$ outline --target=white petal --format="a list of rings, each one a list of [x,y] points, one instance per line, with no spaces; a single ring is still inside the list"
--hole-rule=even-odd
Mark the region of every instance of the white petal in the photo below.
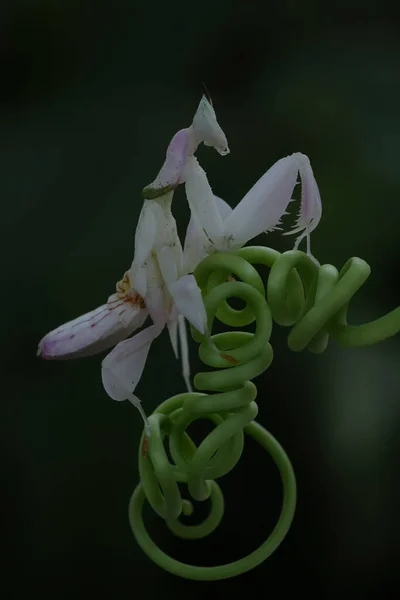
[[[185,239],[183,257],[183,273],[191,273],[201,261],[212,249],[212,247],[208,239],[200,226],[196,215],[192,213],[187,230]],[[217,209],[223,221],[230,213],[232,209],[225,201],[214,195]]]
[[[114,349],[102,362],[102,379],[104,387],[107,393],[112,399],[120,401],[127,399],[134,391],[142,375],[152,341],[161,333],[162,329],[156,325],[152,325],[138,333],[133,337],[118,344]]]
[[[147,310],[127,301],[120,300],[115,294],[109,298],[109,302],[61,326],[47,334],[40,342],[37,354],[46,359],[65,359],[82,357],[96,354],[111,347],[127,337],[134,331],[142,326],[148,314]]]
[[[224,222],[225,236],[232,239],[232,247],[241,246],[264,231],[272,229],[278,224],[290,201],[297,180],[298,166],[297,161],[292,155],[278,161],[263,175],[238,204]]]
[[[205,96],[203,96],[200,102],[192,123],[192,127],[195,139],[198,144],[203,141],[206,146],[214,147],[221,155],[225,155],[229,153],[229,149],[226,137],[223,131],[218,123],[214,109],[211,104]]]
[[[179,312],[184,315],[189,322],[201,333],[204,334],[207,326],[207,317],[200,289],[199,288],[193,275],[185,275],[176,282],[169,286],[169,291],[174,301]]]
[[[223,239],[223,230],[222,221],[215,198],[207,178],[206,174],[199,164],[195,157],[191,157],[188,161],[186,169],[186,194],[191,212],[195,217],[201,230],[204,232],[210,244],[218,249]]]

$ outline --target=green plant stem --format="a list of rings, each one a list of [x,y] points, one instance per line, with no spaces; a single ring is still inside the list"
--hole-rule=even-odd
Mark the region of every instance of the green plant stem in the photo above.
[[[135,537],[142,548],[155,563],[174,574],[191,579],[216,580],[235,576],[257,566],[273,552],[285,537],[293,518],[296,500],[296,485],[293,470],[287,455],[272,435],[254,421],[258,411],[255,386],[251,381],[270,366],[274,354],[269,343],[273,322],[289,327],[288,345],[294,352],[307,348],[313,352],[323,352],[331,336],[340,343],[352,346],[374,344],[400,332],[400,307],[365,325],[347,326],[347,312],[350,300],[368,278],[370,271],[368,264],[360,258],[350,258],[339,273],[333,265],[318,266],[301,251],[292,251],[282,254],[265,247],[247,247],[232,253],[223,252],[214,254],[201,261],[194,273],[202,291],[210,332],[216,318],[228,326],[242,327],[255,322],[255,332],[232,331],[210,336],[192,329],[193,338],[200,343],[199,354],[204,364],[214,369],[194,376],[194,386],[203,393],[180,394],[162,403],[149,418],[151,432],[146,455],[139,451],[139,471],[141,480],[132,497],[129,510],[130,521]],[[185,539],[198,539],[211,534],[223,518],[224,502],[221,490],[215,480],[230,472],[240,459],[244,445],[244,432],[248,433],[271,455],[281,474],[284,496],[281,514],[276,526],[266,541],[250,555],[227,565],[208,567],[193,566],[176,561],[155,545],[149,536],[142,519],[142,508],[145,497],[174,534]],[[194,526],[184,525],[179,519],[180,514],[191,515],[194,505],[181,497],[177,482],[186,483],[191,497],[199,501],[211,498],[211,512],[202,524]],[[198,418],[211,420],[215,427],[197,448],[186,431],[189,425]],[[262,279],[253,265],[263,265],[270,269],[266,291]],[[236,310],[228,302],[233,296],[245,302],[244,309]],[[169,459],[164,445],[167,441],[173,463]],[[141,447],[145,440],[143,433]]]
[[[278,522],[266,541],[257,549],[249,555],[234,562],[225,565],[206,567],[193,566],[176,560],[169,556],[152,541],[145,527],[142,516],[142,511],[145,495],[141,483],[137,486],[131,499],[129,507],[129,520],[136,539],[142,549],[157,565],[173,574],[189,579],[200,580],[216,580],[229,578],[246,572],[257,566],[265,560],[275,551],[286,535],[293,520],[296,503],[296,486],[294,473],[290,462],[286,454],[274,437],[258,424],[254,422],[246,427],[245,431],[252,437],[269,453],[279,470],[283,486],[283,504]],[[224,500],[219,486],[213,481],[211,485],[211,499],[212,505],[211,512],[206,521],[191,530],[194,535],[184,535],[180,537],[193,538],[199,538],[209,534],[216,528],[222,519],[224,508]],[[175,530],[178,534],[183,532]]]

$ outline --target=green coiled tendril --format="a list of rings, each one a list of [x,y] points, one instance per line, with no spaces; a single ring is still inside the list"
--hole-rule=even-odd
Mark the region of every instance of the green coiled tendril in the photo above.
[[[325,349],[330,336],[340,343],[350,346],[358,346],[376,343],[396,334],[400,329],[400,307],[371,323],[355,326],[347,325],[346,318],[349,301],[370,275],[368,263],[359,258],[351,258],[339,273],[333,265],[316,266],[307,255],[299,251],[280,252],[264,247],[245,247],[234,253],[216,253],[204,259],[196,269],[195,276],[204,298],[210,332],[215,317],[225,324],[234,327],[243,327],[255,321],[255,333],[233,331],[207,337],[192,329],[192,335],[200,344],[199,353],[201,360],[215,370],[196,374],[193,384],[198,391],[211,393],[186,393],[175,396],[162,403],[149,418],[151,434],[148,438],[142,435],[139,453],[140,482],[133,493],[129,507],[130,524],[137,541],[147,555],[162,568],[185,579],[214,580],[228,578],[252,569],[266,559],[280,544],[289,530],[295,512],[296,484],[293,469],[285,452],[272,435],[254,421],[258,411],[255,401],[257,390],[250,380],[261,374],[272,363],[273,353],[269,341],[273,322],[292,327],[288,337],[290,350],[300,351],[307,347],[310,351],[318,353]],[[194,566],[177,561],[161,550],[151,539],[143,523],[142,512],[145,497],[174,534],[185,539],[203,538],[214,531],[222,519],[224,508],[223,494],[215,481],[233,469],[242,454],[244,443],[244,432],[253,437],[271,456],[280,472],[283,488],[283,504],[278,522],[266,541],[250,555],[225,565],[208,567]],[[211,498],[211,511],[201,525],[185,526],[178,516],[193,514],[193,504],[181,497],[177,482],[187,483],[189,495],[197,501]],[[186,431],[187,427],[198,418],[211,420],[216,426],[197,448]],[[253,264],[270,266],[267,290]],[[234,297],[242,299],[246,306],[240,310],[234,309],[227,300]],[[169,461],[164,445],[167,440],[173,463]],[[142,449],[147,442],[146,453]]]

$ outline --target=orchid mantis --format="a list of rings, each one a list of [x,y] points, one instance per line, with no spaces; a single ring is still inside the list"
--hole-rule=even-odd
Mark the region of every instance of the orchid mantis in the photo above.
[[[300,233],[295,244],[296,249],[303,238],[307,238],[307,252],[312,257],[310,247],[310,234],[318,224],[321,216],[321,201],[309,160],[304,154],[296,153],[277,161],[260,179],[233,210],[227,203],[214,195],[205,173],[194,155],[199,143],[214,147],[222,156],[230,153],[226,137],[218,123],[212,104],[203,96],[190,127],[178,131],[173,137],[168,147],[165,161],[155,180],[143,190],[144,201],[135,235],[135,250],[132,265],[117,286],[116,293],[110,296],[106,304],[48,333],[39,344],[38,354],[47,359],[65,359],[91,355],[116,346],[102,361],[102,379],[105,390],[111,398],[119,401],[127,399],[138,408],[147,427],[147,420],[140,401],[134,393],[143,371],[152,341],[167,327],[174,352],[178,357],[178,338],[179,334],[183,376],[189,392],[191,388],[185,318],[202,334],[207,334],[206,314],[200,291],[191,273],[203,258],[212,251],[237,249],[259,234],[277,227],[289,204],[299,173],[302,185],[301,207],[297,225],[292,233]],[[177,232],[176,223],[171,211],[174,189],[184,183],[191,214],[183,250]],[[128,337],[144,324],[149,315],[153,323],[132,337]]]
[[[308,157],[301,153],[295,153],[277,161],[256,183],[232,211],[229,205],[214,195],[205,173],[194,154],[200,139],[218,150],[221,155],[229,153],[226,137],[219,125],[213,108],[208,100],[203,97],[191,127],[179,131],[173,138],[168,148],[166,160],[155,181],[143,190],[145,198],[157,198],[174,189],[181,183],[185,183],[186,193],[191,212],[191,219],[185,244],[185,266],[188,272],[192,272],[200,260],[210,252],[221,250],[237,249],[261,233],[271,231],[278,228],[289,204],[292,200],[292,195],[299,173],[302,187],[300,210],[295,227],[284,235],[300,233],[294,244],[294,249],[298,249],[300,243],[305,237],[307,242],[307,253],[314,261],[318,262],[311,253],[310,234],[317,226],[322,216],[322,206],[319,192]]]
[[[203,96],[191,127],[179,131],[173,138],[167,150],[166,160],[154,182],[143,190],[144,198],[157,198],[174,189],[181,183],[185,183],[186,193],[191,212],[191,220],[185,245],[186,265],[190,273],[202,258],[210,252],[221,250],[237,249],[261,233],[271,231],[278,228],[289,204],[292,200],[292,195],[299,173],[302,187],[300,210],[295,227],[282,235],[300,234],[294,243],[294,249],[298,249],[300,243],[305,237],[307,242],[307,254],[317,263],[311,252],[310,235],[321,219],[322,209],[320,194],[308,157],[298,152],[277,161],[256,183],[232,211],[229,205],[214,195],[205,173],[194,154],[200,141],[217,149],[221,156],[229,153],[226,137],[219,125],[213,108],[209,101]]]
[[[191,390],[185,317],[201,333],[206,333],[206,315],[200,291],[193,276],[183,270],[183,253],[171,207],[173,189],[180,183],[179,175],[187,160],[202,141],[207,145],[214,145],[221,154],[229,152],[226,140],[217,122],[211,105],[203,98],[198,108],[191,126],[175,135],[169,147],[165,164],[152,187],[156,189],[156,193],[146,193],[135,236],[135,252],[132,265],[118,284],[116,293],[110,296],[107,303],[92,311],[51,331],[39,343],[38,354],[47,359],[66,359],[92,355],[115,346],[102,362],[102,381],[107,394],[115,400],[129,400],[138,408],[147,427],[147,421],[139,399],[133,393],[142,374],[151,344],[167,325],[174,352],[178,356],[178,332],[180,341],[184,379],[189,391]],[[143,325],[149,315],[154,323],[129,339],[132,333]],[[212,128],[206,124],[212,117]]]
[[[194,277],[185,270],[181,243],[177,233],[176,223],[171,211],[173,191],[179,185],[187,163],[201,142],[214,147],[223,155],[230,153],[226,138],[217,121],[214,110],[209,102],[203,97],[190,127],[179,131],[172,139],[166,153],[166,160],[154,182],[143,190],[144,201],[135,236],[135,255],[130,271],[136,290],[143,299],[153,322],[152,326],[133,337],[118,344],[102,363],[102,380],[107,393],[115,400],[133,399],[128,394],[132,394],[141,376],[151,343],[167,324],[174,353],[178,358],[178,332],[180,343],[183,375],[187,388],[191,391],[187,336],[185,318],[202,334],[206,333],[207,319],[201,294]]]

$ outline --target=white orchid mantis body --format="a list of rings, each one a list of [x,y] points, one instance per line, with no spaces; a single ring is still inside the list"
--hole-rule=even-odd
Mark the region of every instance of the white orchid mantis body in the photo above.
[[[203,97],[190,127],[179,131],[173,136],[166,153],[166,159],[154,182],[143,190],[144,202],[135,235],[135,255],[130,271],[131,278],[135,283],[135,288],[144,301],[154,325],[148,335],[143,332],[119,345],[107,356],[102,365],[103,384],[108,394],[116,400],[125,399],[127,390],[133,392],[136,382],[142,373],[151,343],[167,324],[174,353],[178,358],[178,331],[180,343],[183,376],[189,391],[191,391],[187,336],[185,318],[201,333],[206,333],[206,314],[200,291],[193,276],[185,269],[181,244],[177,232],[176,223],[171,211],[173,191],[181,182],[187,164],[200,143],[215,147],[220,154],[225,155],[229,150],[226,138],[216,119],[214,110],[207,99]]]
[[[183,375],[189,390],[191,390],[185,318],[203,334],[206,329],[206,315],[200,291],[193,276],[183,270],[183,254],[171,208],[173,190],[180,182],[188,157],[192,156],[200,142],[216,147],[221,154],[229,152],[225,137],[217,122],[211,105],[203,97],[191,126],[175,135],[168,148],[166,160],[155,182],[144,191],[145,199],[135,236],[135,254],[131,267],[117,285],[117,293],[111,296],[106,304],[51,331],[39,343],[38,354],[46,359],[68,359],[92,355],[115,346],[102,362],[102,382],[109,396],[116,400],[129,400],[139,409],[149,434],[148,423],[140,401],[134,393],[143,371],[152,342],[167,325],[175,354],[178,355],[178,330],[183,364]],[[154,323],[131,338],[131,334],[143,325],[149,314]]]
[[[154,200],[145,200],[136,233],[135,244],[140,250],[135,256],[130,271],[137,290],[143,298],[154,324],[135,336],[119,344],[102,362],[102,377],[104,386],[108,394],[115,400],[123,400],[127,398],[127,391],[132,394],[143,371],[151,343],[162,331],[166,325],[169,330],[171,342],[175,355],[178,356],[178,329],[181,342],[181,351],[183,367],[183,375],[190,392],[189,367],[187,356],[187,344],[184,318],[188,319],[195,328],[204,334],[206,329],[206,314],[201,295],[193,275],[184,275],[182,268],[183,262],[182,247],[177,233],[175,220],[171,212],[172,191]]]
[[[193,154],[201,140],[207,145],[213,145],[222,156],[229,152],[225,135],[218,123],[214,110],[207,99],[203,97],[195,116],[191,127],[179,131],[172,140],[168,148],[166,160],[155,181],[143,191],[146,198],[156,198],[184,183],[191,212],[191,220],[185,245],[185,268],[192,273],[199,260],[211,251],[236,249],[263,232],[268,232],[278,228],[290,202],[299,173],[302,187],[300,213],[294,229],[284,235],[300,233],[295,243],[295,250],[303,239],[307,238],[307,254],[317,263],[311,252],[310,241],[310,234],[318,225],[322,212],[320,195],[308,157],[301,153],[295,153],[277,161],[256,183],[233,210],[225,203],[214,195],[204,171]]]

